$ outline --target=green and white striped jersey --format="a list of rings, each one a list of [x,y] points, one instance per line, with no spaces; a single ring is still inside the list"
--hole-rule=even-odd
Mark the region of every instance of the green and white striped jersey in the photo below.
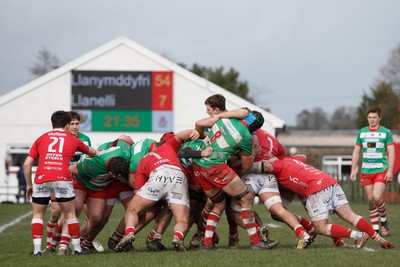
[[[209,157],[197,159],[193,159],[194,162],[203,167],[208,168],[213,165],[226,163],[228,158],[240,151],[241,151],[243,155],[248,155],[252,153],[253,139],[246,125],[243,124],[240,120],[231,118],[232,119],[220,119],[213,125],[204,141],[208,147],[210,145],[214,153]]]
[[[130,159],[130,145],[123,140],[117,142],[116,146],[110,147],[113,142],[108,142],[99,146],[99,156],[92,158],[86,155],[82,156],[78,163],[78,170],[79,176],[75,177],[87,188],[93,190],[102,190],[108,186],[111,182],[115,180],[114,178],[110,177],[109,172],[107,168],[109,161],[114,157],[119,156],[125,158],[128,162]],[[116,178],[122,182],[127,182],[128,177],[120,177]]]
[[[183,150],[187,148],[190,148],[191,150],[198,151],[204,150],[206,147],[206,145],[203,140],[199,139],[195,140],[188,141],[186,142],[181,145],[180,150]],[[181,165],[186,169],[188,169],[192,167],[193,158],[179,158],[180,160]]]
[[[366,174],[377,173],[382,172],[388,169],[387,146],[394,143],[391,131],[385,127],[381,126],[376,130],[370,130],[368,126],[361,129],[358,134],[356,144],[362,146],[362,165],[361,172]]]
[[[156,143],[156,140],[146,138],[134,144],[131,148],[131,154],[129,172],[131,173],[135,173],[137,168],[138,162],[148,153],[149,153],[151,145],[155,143]]]

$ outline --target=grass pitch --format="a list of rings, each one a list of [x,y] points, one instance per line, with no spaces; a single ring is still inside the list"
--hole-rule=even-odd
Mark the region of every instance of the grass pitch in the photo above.
[[[279,240],[281,244],[275,249],[263,251],[249,251],[249,240],[246,231],[240,228],[240,246],[238,250],[228,250],[228,226],[225,218],[223,215],[217,229],[220,239],[217,251],[191,251],[184,253],[178,253],[172,250],[171,240],[172,236],[172,227],[168,228],[164,236],[163,243],[170,251],[159,253],[147,253],[145,245],[145,240],[152,224],[136,235],[135,252],[117,254],[107,248],[108,237],[113,232],[124,212],[121,205],[116,206],[109,222],[100,234],[97,239],[105,248],[104,252],[76,257],[71,255],[62,257],[54,255],[44,255],[40,257],[32,257],[28,255],[33,249],[30,224],[31,215],[27,216],[16,222],[15,219],[31,211],[31,206],[27,204],[0,204],[0,266],[117,266],[189,266],[193,267],[202,266],[222,266],[226,267],[243,266],[350,266],[400,266],[400,257],[398,248],[392,250],[381,250],[374,241],[369,240],[364,249],[356,250],[352,248],[340,249],[335,248],[331,239],[323,236],[318,236],[310,248],[300,251],[295,249],[296,241],[295,235],[286,225],[272,220],[263,205],[256,205],[256,209],[269,229],[271,238]],[[400,242],[399,230],[400,222],[398,206],[394,205],[388,205],[388,218],[392,235],[386,238],[398,247]],[[366,204],[352,204],[353,211],[368,219],[368,209]],[[289,208],[298,214],[307,215],[300,204],[294,203]],[[337,223],[351,227],[335,215],[332,219]],[[194,232],[192,228],[185,241],[187,247]],[[345,239],[347,245],[352,245],[352,239]]]

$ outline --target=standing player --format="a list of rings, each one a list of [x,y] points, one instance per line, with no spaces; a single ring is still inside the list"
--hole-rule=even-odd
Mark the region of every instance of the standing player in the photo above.
[[[60,206],[62,213],[65,217],[69,232],[71,236],[75,255],[81,254],[79,222],[75,213],[75,194],[72,185],[72,178],[69,168],[69,164],[75,152],[80,151],[93,157],[97,156],[98,152],[93,148],[87,146],[80,140],[72,136],[69,132],[69,128],[71,119],[68,113],[64,111],[57,111],[52,114],[51,118],[53,130],[44,134],[37,139],[32,146],[23,166],[27,184],[27,198],[32,199],[33,214],[32,225],[32,235],[34,247],[33,256],[37,256],[41,255],[41,248],[43,232],[43,218],[52,193],[54,193],[56,199]],[[33,184],[32,181],[32,167],[36,159],[39,159],[39,163]]]
[[[46,234],[47,236],[47,244],[46,248],[42,253],[51,253],[55,252],[56,247],[59,242],[63,245],[64,249],[68,244],[70,237],[66,226],[62,227],[58,221],[61,214],[61,210],[58,204],[52,195],[51,204],[51,212],[47,224]],[[91,146],[91,141],[89,137],[79,131],[81,118],[78,112],[74,111],[68,111],[71,119],[69,130],[74,137],[79,138],[82,142],[88,146]],[[72,161],[71,159],[70,165],[77,163],[84,153],[77,151],[74,155]],[[98,248],[102,248],[101,244],[94,242]]]
[[[380,124],[381,116],[381,109],[376,106],[368,108],[367,113],[368,126],[361,129],[358,134],[356,144],[352,156],[352,165],[350,177],[352,181],[356,181],[357,168],[361,150],[363,154],[360,178],[360,183],[364,190],[369,206],[369,214],[372,225],[375,231],[379,233],[379,217],[381,222],[381,229],[380,234],[387,237],[390,233],[388,228],[386,204],[384,197],[384,193],[386,188],[386,184],[393,182],[393,170],[395,158],[395,149],[391,131]]]

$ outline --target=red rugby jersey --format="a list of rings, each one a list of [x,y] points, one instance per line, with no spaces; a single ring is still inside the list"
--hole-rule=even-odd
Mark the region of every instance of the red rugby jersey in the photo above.
[[[272,174],[274,174],[281,185],[294,192],[302,196],[308,197],[312,194],[322,190],[339,182],[336,179],[326,173],[315,168],[294,158],[288,157],[284,157],[283,159],[274,161]]]
[[[30,149],[29,154],[34,160],[39,159],[38,166],[35,177],[35,183],[39,184],[41,183],[53,181],[66,181],[72,179],[69,168],[70,162],[77,150],[85,154],[89,152],[89,147],[83,143],[80,139],[76,138],[68,132],[60,129],[56,129],[48,132],[39,137],[34,143]]]
[[[170,138],[167,142],[159,147],[153,151],[148,153],[140,160],[137,167],[134,188],[139,189],[146,183],[149,178],[151,172],[155,169],[161,166],[166,164],[175,166],[179,168],[184,172],[185,172],[183,168],[180,163],[179,157],[177,156],[177,152],[182,144],[175,138]]]
[[[259,129],[255,131],[255,132],[257,136],[261,150],[260,154],[254,159],[254,163],[255,162],[262,160],[267,160],[275,156],[276,157],[284,156],[286,152],[285,148],[276,138],[266,131],[261,129]]]

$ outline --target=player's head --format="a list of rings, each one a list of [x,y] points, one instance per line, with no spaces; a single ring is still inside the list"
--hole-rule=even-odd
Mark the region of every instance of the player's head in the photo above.
[[[376,113],[380,118],[381,116],[381,111],[380,107],[376,106],[372,106],[368,108],[367,111],[367,116],[371,113]]]
[[[118,157],[114,157],[109,161],[108,166],[107,168],[111,175],[115,178],[119,176],[128,176],[129,170],[129,161],[124,158],[120,156],[116,156]]]
[[[224,96],[220,94],[216,94],[209,97],[205,100],[206,110],[206,111],[209,116],[216,115],[224,111],[226,111],[226,101]]]
[[[70,127],[70,133],[75,136],[77,135],[79,131],[80,123],[81,118],[78,112],[74,111],[70,111],[68,112],[71,118]]]
[[[368,123],[370,127],[376,127],[379,125],[381,118],[381,109],[377,106],[372,106],[367,109],[367,117]]]
[[[167,132],[163,134],[159,141],[160,142],[164,141],[164,140],[166,141],[175,136],[176,135],[172,132]]]
[[[51,120],[53,129],[58,128],[65,128],[71,121],[70,115],[65,111],[59,110],[52,113]]]
[[[248,116],[243,119],[244,121],[247,125],[250,132],[251,133],[262,127],[262,126],[264,122],[264,118],[262,114],[259,112],[254,110],[250,112]]]

